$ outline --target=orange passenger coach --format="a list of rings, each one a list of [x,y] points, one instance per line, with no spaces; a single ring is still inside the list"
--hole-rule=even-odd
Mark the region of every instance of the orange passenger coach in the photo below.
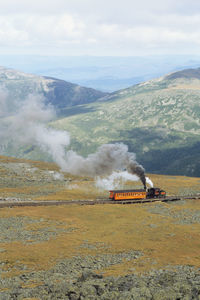
[[[146,194],[147,196],[146,190],[142,189],[138,189],[136,190],[114,190],[110,191],[110,194],[109,199],[116,200],[121,200],[138,199],[146,199]]]
[[[147,199],[160,198],[165,198],[166,196],[166,192],[163,190],[159,188],[151,187],[153,188],[148,188],[147,190],[143,189],[127,190],[112,190],[108,192],[110,192],[109,199],[114,200],[129,200],[144,199],[149,198]]]

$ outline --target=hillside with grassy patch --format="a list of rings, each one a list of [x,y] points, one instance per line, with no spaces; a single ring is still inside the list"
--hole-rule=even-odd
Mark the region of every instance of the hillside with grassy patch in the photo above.
[[[23,80],[21,72],[16,78],[16,73],[4,72],[5,77],[2,81],[14,97],[16,92],[19,97],[23,98],[25,94],[20,96],[19,91],[28,94],[31,90],[24,83],[31,82],[32,90],[38,92],[40,86],[46,93],[48,101],[53,104],[59,113],[48,126],[69,132],[71,137],[71,144],[67,147],[85,156],[96,151],[99,146],[106,143],[122,142],[129,146],[129,151],[136,153],[138,161],[143,165],[148,172],[166,174],[200,176],[200,160],[199,156],[200,146],[200,107],[199,103],[200,95],[200,69],[187,69],[182,71],[169,74],[163,77],[142,83],[107,95],[99,94],[97,99],[94,93],[87,97],[91,89],[84,90],[87,94],[81,93],[84,98],[79,99],[80,91],[79,86],[73,86],[73,90],[68,89],[68,83],[50,78],[36,79],[31,74],[29,79]],[[8,139],[1,149],[1,154],[9,155],[31,159],[51,160],[53,158],[48,154],[43,152],[30,143],[13,148]],[[71,97],[69,101],[64,98],[69,96]],[[75,104],[85,103],[85,101],[91,103],[76,105]],[[14,84],[11,82],[14,75]],[[63,83],[66,88],[62,89]]]
[[[102,98],[95,103],[77,107],[75,112],[70,108],[65,111],[66,116],[50,124],[54,127],[69,131],[72,139],[72,148],[85,155],[96,150],[98,146],[104,143],[117,142],[122,142],[128,145],[130,150],[136,153],[138,159],[145,167],[148,171],[166,174],[179,174],[195,176],[200,176],[200,160],[199,156],[200,144],[200,106],[199,102],[200,96],[200,69],[189,69],[167,75],[163,77],[130,87],[130,88],[118,91]]]
[[[0,88],[6,89],[8,93],[10,98],[16,98],[20,102],[27,98],[29,94],[43,95],[46,99],[46,103],[51,103],[60,113],[60,109],[64,109],[66,107],[78,105],[92,102],[105,95],[106,93],[101,92],[94,89],[90,88],[83,87],[66,81],[54,78],[34,75],[3,67],[0,67]]]

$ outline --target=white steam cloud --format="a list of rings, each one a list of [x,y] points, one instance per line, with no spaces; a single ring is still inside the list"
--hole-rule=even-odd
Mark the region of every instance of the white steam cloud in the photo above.
[[[153,187],[154,186],[152,181],[151,181],[149,177],[146,177],[146,183],[150,185],[150,187]]]
[[[119,189],[128,181],[136,181],[140,180],[138,176],[128,173],[127,171],[117,172],[114,171],[110,176],[103,178],[102,178],[98,176],[96,179],[96,186],[101,189],[109,190],[116,189],[116,188]]]
[[[128,181],[134,181],[132,182],[138,181],[141,179],[136,175],[131,174],[126,171],[118,172],[114,171],[111,175],[108,176],[103,178],[99,176],[96,179],[96,187],[106,190],[110,190],[123,188],[124,184]],[[150,187],[153,187],[153,183],[147,176],[146,179],[146,183],[150,185]]]
[[[30,95],[27,100],[22,103],[18,108],[14,106],[15,110],[9,109],[12,105],[12,101],[8,100],[7,92],[4,90],[0,92],[0,106],[1,116],[0,114],[1,125],[0,136],[2,144],[9,140],[14,146],[32,145],[37,147],[44,152],[49,154],[52,158],[60,167],[64,171],[76,175],[89,176],[97,178],[97,186],[116,186],[119,181],[133,180],[134,181],[140,179],[146,188],[146,181],[143,167],[136,162],[135,154],[128,152],[128,147],[123,144],[106,144],[99,147],[96,153],[89,155],[85,158],[73,151],[67,151],[70,141],[69,135],[66,131],[56,130],[50,127],[46,127],[46,124],[55,118],[55,113],[53,107],[49,105],[45,105],[44,100],[41,96],[35,95]],[[108,176],[103,182],[99,176]],[[127,171],[122,172],[125,168]],[[149,178],[147,183],[150,183]]]
[[[4,113],[4,125],[3,130],[0,131],[0,136],[3,143],[8,140],[15,146],[27,145],[31,145],[39,147],[43,152],[47,152],[51,155],[53,160],[60,166],[61,166],[65,163],[64,159],[65,155],[65,148],[70,142],[69,134],[67,132],[55,130],[51,128],[46,128],[46,123],[50,121],[54,118],[55,114],[52,106],[45,106],[43,97],[36,95],[30,95],[27,100],[23,102],[20,108],[14,113],[12,111],[10,115],[8,115],[8,108],[9,102],[0,102],[0,105],[3,104],[3,109],[5,109],[0,111]]]

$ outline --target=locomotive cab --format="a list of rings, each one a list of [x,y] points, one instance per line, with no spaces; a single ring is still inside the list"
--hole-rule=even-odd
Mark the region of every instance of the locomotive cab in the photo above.
[[[165,191],[160,189],[161,188],[149,188],[147,191],[147,198],[164,198],[166,197],[166,193]]]

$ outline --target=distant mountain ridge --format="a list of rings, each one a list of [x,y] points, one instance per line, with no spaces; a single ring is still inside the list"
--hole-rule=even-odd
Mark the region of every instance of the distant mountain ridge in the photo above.
[[[170,74],[165,77],[166,79],[171,80],[179,78],[186,78],[191,79],[193,78],[200,79],[200,68],[192,69],[192,68],[190,69],[185,69],[180,71],[174,72]]]
[[[55,108],[59,110],[70,106],[74,106],[82,104],[90,103],[95,101],[107,94],[91,88],[82,87],[82,86],[54,78],[29,74],[15,70],[2,67],[0,67],[0,87],[4,87],[8,90],[11,97],[15,97],[21,100],[25,99],[30,93],[36,94],[40,94],[45,96],[47,102],[53,104]]]
[[[28,73],[62,79],[66,81],[72,82],[82,86],[92,87],[91,88],[108,92],[111,92],[130,87],[135,84],[139,83],[173,72],[183,69],[195,68],[200,67],[200,56],[180,55],[158,55],[136,56],[127,56],[123,57],[117,56],[110,57],[100,56],[52,56],[30,55],[8,55],[4,55],[0,54],[0,65],[8,66],[14,69],[21,70]]]
[[[54,104],[60,113],[58,118],[52,121],[49,125],[54,128],[68,131],[71,136],[71,148],[83,155],[96,151],[97,147],[105,143],[122,142],[129,146],[129,150],[135,152],[138,160],[148,172],[164,174],[175,174],[193,176],[200,176],[200,68],[196,69],[187,69],[176,72],[108,94],[103,93],[90,89],[85,89],[58,79],[47,77],[40,77],[33,75],[24,75],[20,73],[8,75],[0,71],[0,85],[5,84],[8,90],[12,93],[22,97],[32,90],[46,95],[49,102]],[[38,159],[43,159],[36,149],[30,147],[20,150],[17,156]],[[21,80],[16,80],[16,76],[22,76]]]
[[[136,85],[107,95],[94,103],[83,106],[84,113],[70,115],[70,107],[67,113],[67,117],[56,121],[50,125],[60,129],[66,129],[72,133],[72,146],[82,154],[92,153],[100,144],[111,142],[122,142],[128,145],[131,151],[136,152],[138,160],[143,164],[147,171],[164,174],[180,174],[194,176],[200,176],[200,79],[199,75],[200,69],[190,69],[168,74],[165,76]],[[92,128],[92,132],[88,129]]]

